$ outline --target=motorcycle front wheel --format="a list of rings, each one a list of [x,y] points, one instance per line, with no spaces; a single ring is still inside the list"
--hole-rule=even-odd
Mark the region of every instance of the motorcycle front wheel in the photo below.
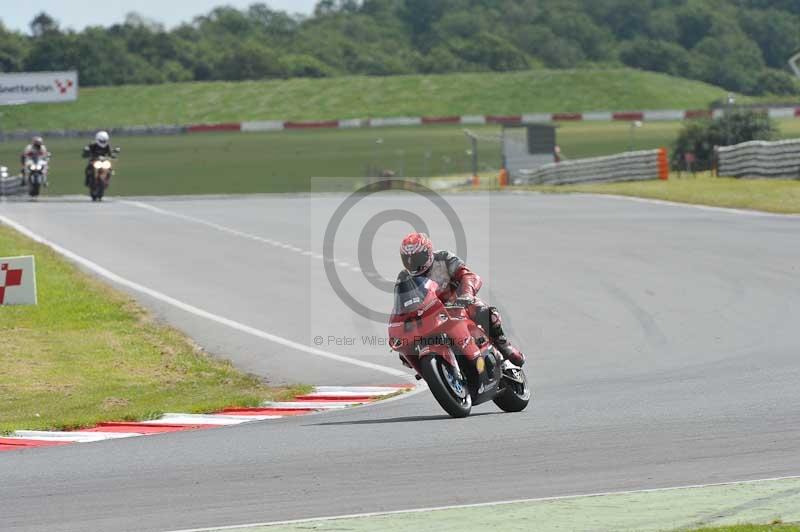
[[[29,189],[29,193],[30,197],[35,197],[39,196],[40,192],[40,185],[36,183],[32,183]]]
[[[439,356],[429,356],[420,361],[420,367],[421,373],[438,403],[449,415],[455,418],[465,418],[471,413],[472,402],[470,393],[465,379],[458,377],[456,371]]]
[[[509,413],[520,412],[528,406],[531,398],[531,392],[525,372],[520,368],[505,369],[503,378],[505,386],[504,390],[494,399],[495,404],[502,410]]]
[[[97,178],[91,183],[90,190],[90,194],[93,201],[102,201],[103,195],[104,197],[105,187],[101,179]]]

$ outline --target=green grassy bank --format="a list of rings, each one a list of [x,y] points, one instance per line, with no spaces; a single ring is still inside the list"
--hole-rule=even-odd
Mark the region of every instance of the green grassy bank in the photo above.
[[[33,307],[0,307],[0,433],[20,429],[57,429],[89,426],[99,421],[148,419],[164,412],[211,412],[230,406],[252,406],[272,398],[293,396],[297,390],[271,389],[255,378],[239,372],[228,363],[207,356],[180,333],[156,322],[129,298],[92,279],[45,247],[34,243],[8,228],[0,225],[0,257],[36,255],[40,305]]]
[[[481,114],[513,114],[539,112],[579,112],[605,110],[684,109],[704,108],[727,94],[723,89],[700,82],[626,68],[607,69],[555,70],[544,69],[509,73],[481,73],[376,77],[343,77],[324,79],[298,79],[267,81],[188,83],[145,86],[83,88],[76,103],[28,105],[4,108],[0,129],[13,130],[76,128],[80,129],[132,125],[204,123],[272,119],[306,120],[403,116],[439,116]]]

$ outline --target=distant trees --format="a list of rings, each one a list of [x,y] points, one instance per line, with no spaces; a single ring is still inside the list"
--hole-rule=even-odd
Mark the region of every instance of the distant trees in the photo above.
[[[0,72],[13,72],[22,70],[24,66],[26,57],[29,49],[29,41],[20,34],[8,31],[0,21]]]
[[[640,69],[666,73],[674,76],[689,77],[695,73],[692,68],[692,59],[688,51],[676,43],[660,40],[652,40],[641,37],[624,43],[620,47],[620,58],[627,65]]]
[[[541,67],[578,68],[592,64],[623,65],[701,80],[743,93],[793,95],[800,89],[785,67],[789,56],[800,49],[800,6],[793,0],[320,0],[312,17],[302,17],[275,10],[260,2],[242,10],[222,6],[169,31],[155,22],[131,13],[123,23],[104,28],[94,27],[78,32],[62,29],[53,18],[42,12],[31,21],[29,35],[7,30],[0,23],[0,71],[10,71],[78,68],[84,85],[205,80],[228,80],[334,76],[347,74],[384,75],[465,71],[505,71]]]

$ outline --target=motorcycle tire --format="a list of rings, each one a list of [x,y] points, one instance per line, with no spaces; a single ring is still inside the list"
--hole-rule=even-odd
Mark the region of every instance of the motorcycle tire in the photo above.
[[[504,378],[506,387],[495,397],[494,402],[499,408],[505,412],[512,413],[523,411],[528,405],[532,396],[528,382],[527,377],[522,369],[516,370],[522,381],[521,383]]]
[[[465,381],[462,385],[462,393],[460,394],[451,387],[445,373],[451,371],[449,364],[437,356],[431,356],[423,359],[420,364],[421,373],[434,397],[442,408],[451,416],[455,418],[463,418],[470,415],[472,404],[471,396]]]
[[[30,197],[35,197],[39,196],[40,192],[40,185],[38,184],[32,183],[29,188],[29,193]]]
[[[92,183],[90,190],[91,196],[93,201],[102,201],[104,194],[104,187],[102,183]]]

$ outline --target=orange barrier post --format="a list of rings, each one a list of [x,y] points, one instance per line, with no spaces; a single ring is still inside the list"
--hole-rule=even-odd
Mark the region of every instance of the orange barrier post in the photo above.
[[[508,176],[508,172],[504,167],[500,172],[498,178],[498,183],[500,188],[503,188],[508,186],[509,182]]]
[[[475,189],[476,188],[480,186],[480,179],[478,175],[476,173],[472,178],[472,185]]]
[[[658,176],[660,180],[668,180],[670,171],[668,157],[666,148],[660,148],[658,155],[658,168],[659,176]]]

